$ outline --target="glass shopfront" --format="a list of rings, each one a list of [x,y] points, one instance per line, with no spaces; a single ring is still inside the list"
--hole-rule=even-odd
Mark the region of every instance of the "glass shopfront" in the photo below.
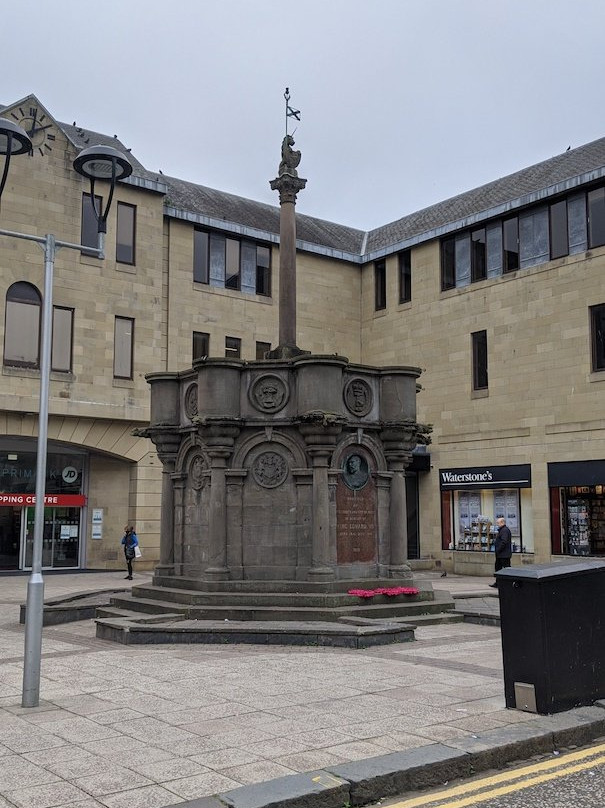
[[[586,461],[582,462],[556,463],[548,463],[548,472],[551,507],[551,537],[552,553],[575,556],[605,556],[605,461]]]
[[[43,568],[77,568],[81,565],[83,513],[86,499],[83,493],[87,454],[64,449],[54,450],[49,447],[47,458],[47,472],[45,488],[42,563]],[[29,443],[14,441],[0,443],[0,570],[31,569],[34,526],[36,462],[36,453]]]
[[[533,533],[528,515],[531,509],[529,492],[531,487],[531,466],[525,465],[444,469],[440,470],[440,479],[442,514],[442,548],[448,550],[480,551],[487,552],[492,551],[497,533],[497,519],[504,518],[512,534],[513,552],[533,553]]]

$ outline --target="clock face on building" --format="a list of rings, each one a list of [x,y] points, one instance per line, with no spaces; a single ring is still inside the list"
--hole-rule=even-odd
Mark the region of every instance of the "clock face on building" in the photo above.
[[[17,124],[23,128],[33,144],[30,152],[30,156],[38,155],[43,156],[51,152],[56,137],[53,123],[44,112],[37,107],[33,106],[23,107],[13,110],[10,114]]]

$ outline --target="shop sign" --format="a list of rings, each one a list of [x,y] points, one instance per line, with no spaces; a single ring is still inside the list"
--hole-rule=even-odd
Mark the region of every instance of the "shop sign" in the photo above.
[[[440,490],[447,490],[515,488],[531,488],[531,464],[500,466],[490,466],[463,468],[440,469]]]
[[[44,499],[44,503],[46,507],[83,507],[86,503],[86,496],[78,494],[45,494]],[[36,501],[35,494],[22,494],[6,492],[0,492],[0,507],[13,507],[34,506]]]
[[[548,481],[549,487],[593,486],[605,484],[605,460],[585,460],[587,461],[561,462],[548,463]]]

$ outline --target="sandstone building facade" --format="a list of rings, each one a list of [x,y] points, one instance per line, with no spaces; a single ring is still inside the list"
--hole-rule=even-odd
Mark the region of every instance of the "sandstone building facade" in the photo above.
[[[298,344],[315,354],[339,354],[360,365],[411,365],[422,368],[417,420],[434,425],[429,453],[420,448],[407,475],[409,554],[414,563],[468,572],[488,572],[494,567],[490,552],[496,516],[505,515],[513,534],[516,563],[540,562],[563,556],[605,555],[605,421],[599,412],[605,383],[605,296],[601,280],[605,265],[605,138],[368,232],[304,216],[297,216]],[[148,171],[133,157],[134,175],[118,185],[110,217],[105,260],[70,250],[59,254],[55,266],[52,362],[44,562],[45,567],[117,568],[123,564],[118,544],[126,521],[136,524],[148,568],[159,560],[161,465],[150,440],[132,434],[149,423],[148,373],[184,371],[203,355],[249,360],[260,358],[277,339],[279,209]],[[39,379],[39,328],[44,262],[37,244],[0,237],[0,289],[4,302],[0,322],[3,356],[0,396],[0,569],[26,569],[30,564]],[[32,95],[0,109],[0,114],[25,126],[33,114],[47,126],[31,157],[14,159],[2,200],[0,227],[93,245],[87,189],[71,165],[83,147],[103,142],[125,150],[117,139],[60,122]]]

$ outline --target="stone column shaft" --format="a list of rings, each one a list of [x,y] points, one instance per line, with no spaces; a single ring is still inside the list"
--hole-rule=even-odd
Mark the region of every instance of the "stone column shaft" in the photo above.
[[[312,499],[313,503],[312,526],[312,562],[308,577],[312,580],[325,580],[334,578],[334,571],[330,563],[330,520],[328,474],[328,467],[331,450],[313,449],[311,453],[313,462],[313,486]]]
[[[209,452],[211,459],[211,476],[209,518],[209,565],[205,572],[209,577],[218,580],[225,580],[229,578],[229,570],[227,566],[227,523],[226,500],[226,460],[231,451],[220,451],[212,450]]]
[[[162,477],[161,511],[160,532],[160,558],[158,567],[156,568],[158,575],[171,575],[174,570],[174,491],[172,475],[174,471],[175,463],[174,459],[166,459],[163,464]]]
[[[391,568],[401,567],[407,563],[407,511],[405,477],[404,472],[396,469],[391,480],[390,493],[390,510],[389,514],[390,530],[390,564]]]
[[[295,207],[294,200],[281,202],[280,227],[280,259],[279,282],[279,345],[296,345],[296,236]]]

